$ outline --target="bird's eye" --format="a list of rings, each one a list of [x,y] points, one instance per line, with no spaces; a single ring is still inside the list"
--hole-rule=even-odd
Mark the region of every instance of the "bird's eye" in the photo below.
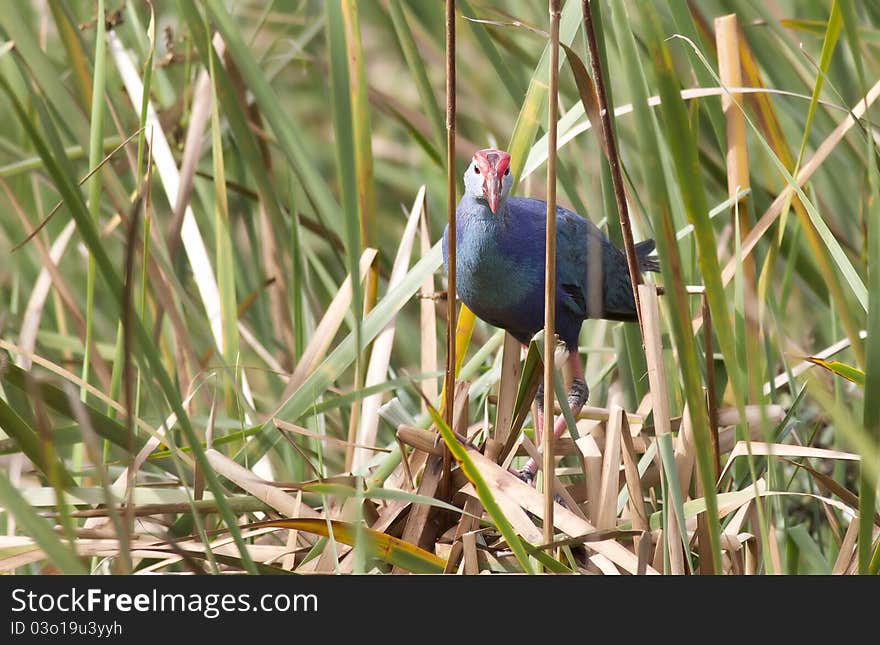
[[[510,174],[510,170],[511,169],[507,168],[504,173],[505,177],[506,176]]]
[[[480,171],[479,167],[475,166],[474,169],[475,174],[480,174]]]

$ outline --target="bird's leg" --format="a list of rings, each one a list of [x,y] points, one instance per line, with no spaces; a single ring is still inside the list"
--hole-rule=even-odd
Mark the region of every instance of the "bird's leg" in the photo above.
[[[582,366],[577,352],[572,352],[567,359],[571,369],[573,377],[568,393],[567,402],[573,416],[577,416],[587,401],[589,394],[589,390],[585,380]],[[543,426],[543,395],[544,389],[541,383],[536,394],[537,413],[535,422],[537,445],[541,445]],[[536,476],[538,465],[536,459],[530,458],[524,467],[519,470],[517,474],[524,481],[531,483]],[[559,439],[566,427],[565,416],[561,414],[554,424],[554,438]]]
[[[544,423],[544,385],[542,381],[538,387],[534,398],[535,406],[534,424],[536,441],[537,445],[541,445],[541,440]],[[534,459],[530,458],[526,465],[518,471],[515,472],[519,478],[528,483],[532,483],[537,473],[537,464]]]

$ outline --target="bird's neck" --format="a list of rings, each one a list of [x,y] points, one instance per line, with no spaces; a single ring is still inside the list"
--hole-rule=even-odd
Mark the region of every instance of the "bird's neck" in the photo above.
[[[475,224],[479,223],[487,228],[492,229],[499,228],[504,229],[508,221],[509,210],[506,196],[500,200],[494,213],[493,213],[485,199],[478,198],[466,192],[463,196],[458,209],[458,215],[461,220],[459,224],[470,222]]]

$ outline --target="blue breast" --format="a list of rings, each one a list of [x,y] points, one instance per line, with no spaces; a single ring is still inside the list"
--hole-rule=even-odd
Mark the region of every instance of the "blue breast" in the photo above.
[[[456,283],[458,297],[480,318],[490,324],[503,328],[525,345],[544,324],[545,214],[540,201],[513,197],[506,199],[494,214],[482,203],[465,196],[457,209],[456,242]],[[557,221],[563,225],[557,237],[557,279],[586,270],[585,259],[571,253],[572,238],[584,237],[577,248],[586,249],[586,227],[573,221],[566,223]],[[566,291],[557,287],[556,310],[556,330],[561,339],[570,346],[576,346],[577,338],[585,313]],[[443,239],[444,266],[448,267],[446,230]],[[585,220],[572,214],[585,225]]]

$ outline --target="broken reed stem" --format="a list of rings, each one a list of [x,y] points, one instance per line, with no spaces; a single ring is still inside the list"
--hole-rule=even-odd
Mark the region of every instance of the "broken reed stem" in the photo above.
[[[554,534],[553,513],[554,444],[554,375],[556,343],[555,331],[556,235],[556,164],[558,92],[560,0],[549,0],[550,28],[550,46],[548,126],[548,151],[546,197],[545,275],[544,344],[544,384],[542,454],[544,509],[543,534],[544,543],[552,543]]]
[[[584,27],[590,54],[592,72],[601,116],[601,133],[607,155],[623,239],[633,294],[640,323],[642,318],[639,298],[638,287],[642,280],[635,249],[622,175],[621,175],[619,158],[613,134],[607,97],[589,0],[582,0]]]
[[[726,91],[722,96],[722,109],[725,117],[727,142],[726,163],[729,196],[733,197],[739,192],[750,187],[745,115],[741,106],[742,100],[741,95]],[[733,13],[715,18],[714,23],[720,82],[723,87],[742,87],[743,83],[737,15]],[[759,309],[757,301],[754,256],[742,257],[746,340],[746,364],[754,362],[759,351]],[[740,244],[749,233],[751,228],[748,216],[746,197],[742,197],[731,206],[731,225],[735,231],[738,223]],[[756,404],[760,399],[759,385],[755,379],[748,379],[750,401]]]
[[[748,158],[746,143],[746,127],[744,115],[739,106],[741,102],[740,95],[725,91],[722,95],[722,109],[726,118],[728,187],[729,195],[734,197],[737,192],[749,187]],[[715,32],[718,54],[719,76],[723,87],[739,88],[743,85],[739,48],[738,26],[736,13],[715,18]],[[743,235],[748,234],[747,230],[743,229]]]
[[[659,452],[661,441],[671,441],[671,424],[669,408],[668,388],[664,366],[658,300],[655,292],[650,285],[643,285],[639,287],[644,305],[643,314],[643,337],[646,359],[648,381],[653,402],[652,409]],[[667,523],[664,538],[669,555],[670,567],[674,573],[684,573],[684,564],[682,557],[682,543],[687,534],[679,525],[673,504],[669,503],[665,509]],[[671,473],[661,459],[660,467],[661,475],[667,477],[667,501],[673,499],[670,487],[679,485],[672,480]]]
[[[455,83],[455,0],[445,0],[446,34],[446,101],[447,167],[448,271],[447,324],[447,346],[445,376],[445,420],[449,428],[453,428],[453,415],[456,345],[456,244],[455,157],[455,116],[456,106]],[[449,449],[444,451],[443,470],[444,475],[448,475],[451,465]],[[443,476],[441,486],[441,495],[445,499],[448,493],[448,476]]]

